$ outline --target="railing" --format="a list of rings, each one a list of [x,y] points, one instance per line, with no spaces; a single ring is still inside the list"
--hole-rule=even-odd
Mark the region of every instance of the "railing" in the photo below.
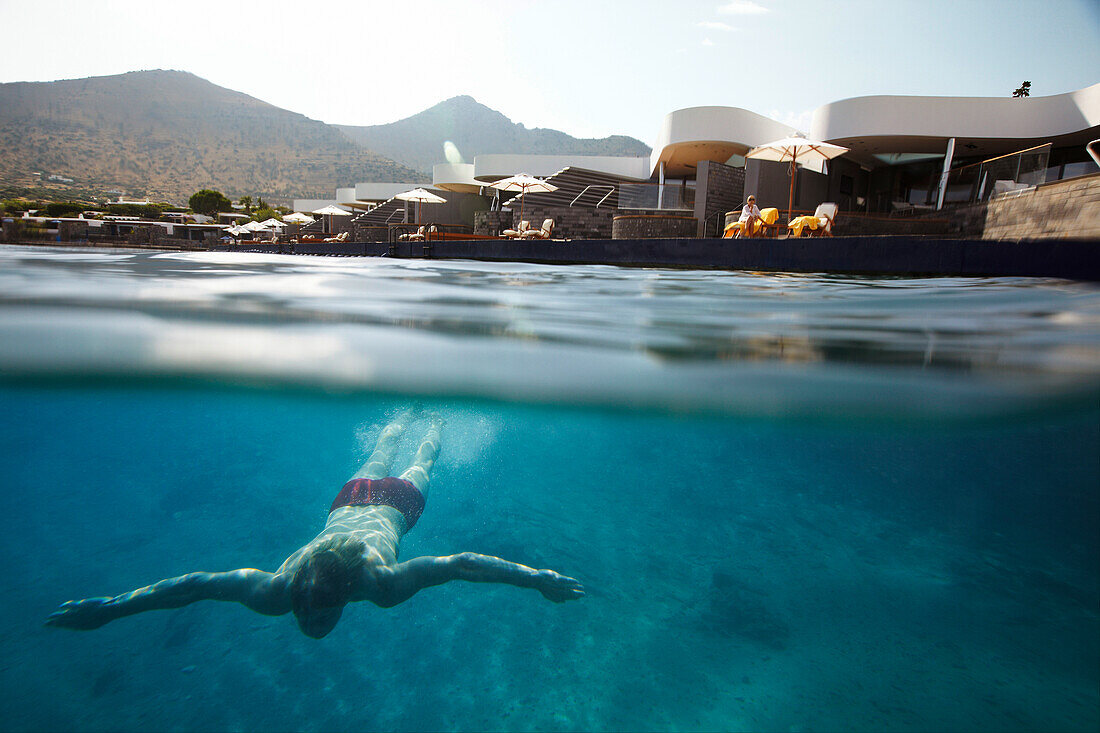
[[[687,210],[694,210],[695,198],[694,182],[670,182],[665,184],[641,183],[623,183],[619,185],[619,209]]]
[[[944,204],[970,204],[988,201],[993,196],[1031,188],[1046,182],[1048,165],[1052,143],[1042,145],[989,159],[981,162],[953,169],[948,173]]]
[[[703,237],[707,237],[712,236],[712,230],[714,236],[721,237],[724,233],[726,211],[718,211],[705,218],[703,225]]]
[[[594,189],[598,190],[607,189],[607,193],[595,204],[594,208],[598,208],[602,204],[616,191],[616,187],[611,185],[605,185],[591,184],[593,185],[588,185],[570,202],[569,206],[571,207],[575,205],[590,189]]]

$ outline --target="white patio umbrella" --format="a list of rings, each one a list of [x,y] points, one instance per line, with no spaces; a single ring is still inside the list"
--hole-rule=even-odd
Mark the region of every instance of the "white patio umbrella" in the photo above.
[[[420,215],[420,205],[424,203],[446,203],[445,199],[420,187],[404,192],[395,195],[394,198],[405,201],[415,202],[418,206],[414,217],[416,221],[413,223],[419,223]]]
[[[287,222],[301,224],[309,224],[314,222],[315,220],[307,214],[297,212],[290,214],[283,217],[283,223]]]
[[[329,234],[332,230],[332,216],[351,216],[352,213],[333,205],[328,205],[311,213],[329,217]]]
[[[250,232],[254,232],[265,231],[268,227],[262,223],[254,221],[251,221],[241,226],[246,230]]]
[[[282,222],[272,217],[260,223],[266,227],[273,228],[281,228],[287,225]]]
[[[777,162],[791,162],[790,175],[791,179],[788,208],[788,221],[790,220],[793,206],[793,192],[795,171],[797,164],[815,163],[831,159],[848,152],[848,148],[824,142],[811,140],[804,137],[794,136],[771,142],[758,146],[749,151],[744,157]]]
[[[535,178],[525,173],[521,173],[490,184],[491,187],[502,191],[521,193],[521,217],[522,221],[525,195],[528,191],[535,192],[549,192],[556,191],[557,187],[541,179]]]

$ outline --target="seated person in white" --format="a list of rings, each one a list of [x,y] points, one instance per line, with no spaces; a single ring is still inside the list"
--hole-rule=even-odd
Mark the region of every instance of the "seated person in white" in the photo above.
[[[740,215],[739,220],[741,224],[741,229],[737,236],[751,237],[758,222],[761,222],[761,212],[756,203],[755,195],[750,195]]]

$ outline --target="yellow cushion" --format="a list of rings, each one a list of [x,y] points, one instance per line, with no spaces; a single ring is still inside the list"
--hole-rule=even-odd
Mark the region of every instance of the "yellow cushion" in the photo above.
[[[801,236],[802,230],[807,227],[811,230],[816,230],[820,225],[818,218],[813,216],[799,216],[789,222],[788,227],[793,233],[795,237]]]

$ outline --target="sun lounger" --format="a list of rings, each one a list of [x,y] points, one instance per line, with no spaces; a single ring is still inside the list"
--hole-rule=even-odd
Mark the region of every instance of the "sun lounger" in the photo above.
[[[807,231],[810,236],[832,236],[832,229],[838,209],[837,203],[822,203],[817,208],[812,216],[801,216],[791,220],[788,224],[788,232],[796,237],[802,236],[803,231]]]
[[[530,222],[526,220],[522,220],[517,229],[506,229],[501,233],[503,237],[516,238],[522,238],[526,232],[530,230]]]
[[[774,235],[778,233],[779,225],[777,224],[778,216],[778,208],[769,207],[761,210],[761,218],[755,222],[753,234],[766,236],[770,232]],[[743,236],[744,222],[736,221],[726,226],[723,234],[723,238],[731,238],[735,236]]]
[[[406,233],[399,236],[399,241],[423,241],[426,237],[426,230],[425,226],[420,226],[416,233]]]
[[[522,233],[522,239],[550,239],[554,225],[554,220],[550,218],[546,218],[543,223],[541,229],[529,229]]]

